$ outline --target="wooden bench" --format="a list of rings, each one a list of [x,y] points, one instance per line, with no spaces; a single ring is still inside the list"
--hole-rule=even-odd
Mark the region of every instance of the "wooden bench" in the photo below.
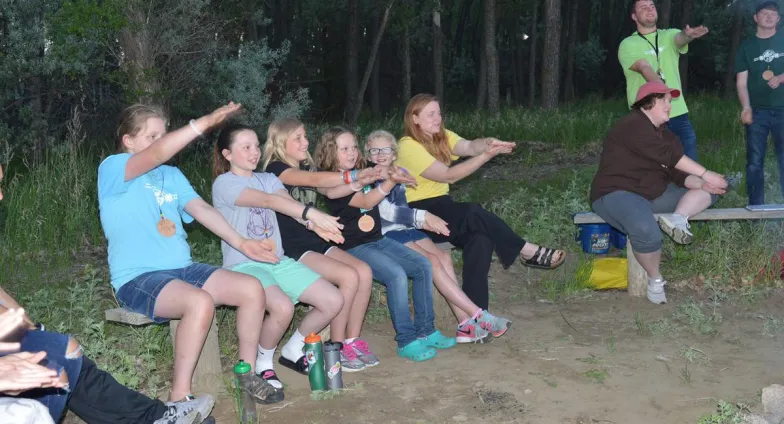
[[[195,370],[193,378],[193,389],[199,393],[209,393],[215,396],[219,395],[222,387],[222,374],[216,317],[214,317]],[[115,322],[135,326],[151,324],[155,323],[146,316],[121,308],[105,310],[105,319],[110,322]],[[176,333],[180,320],[170,320],[169,325],[173,344],[176,339]]]
[[[456,324],[454,315],[447,301],[434,286],[434,302],[435,322],[443,326],[447,326],[451,329]],[[455,247],[449,242],[444,242],[442,243],[435,243],[439,248],[447,252],[451,252]],[[447,336],[451,336],[448,332]]]
[[[708,209],[696,215],[689,218],[689,221],[739,220],[784,219],[784,211],[750,211],[744,208],[729,208],[727,209]],[[628,237],[626,249],[628,270],[628,292],[630,296],[641,297],[646,295],[647,287],[647,275],[645,271],[637,261],[633,253],[631,241]],[[574,215],[574,224],[600,224],[605,222],[602,218],[593,213],[578,213]]]

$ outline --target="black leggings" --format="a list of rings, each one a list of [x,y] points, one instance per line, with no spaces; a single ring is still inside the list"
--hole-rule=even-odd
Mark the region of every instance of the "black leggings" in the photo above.
[[[450,235],[446,236],[425,231],[435,243],[448,242],[463,250],[463,290],[470,299],[482,309],[488,309],[489,296],[488,291],[488,276],[493,251],[496,252],[504,269],[509,268],[517,259],[526,241],[520,237],[500,218],[476,203],[456,202],[448,195],[412,202],[408,205],[412,208],[423,209],[439,217],[448,223]]]
[[[71,394],[66,407],[87,423],[92,424],[107,423],[152,423],[163,416],[167,409],[166,405],[161,401],[147,397],[120,384],[108,373],[98,368],[91,360],[84,356],[83,363],[76,387]]]

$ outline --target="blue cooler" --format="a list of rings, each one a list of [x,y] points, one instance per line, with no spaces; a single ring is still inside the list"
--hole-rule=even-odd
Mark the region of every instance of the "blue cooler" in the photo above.
[[[612,227],[607,224],[580,224],[578,227],[578,238],[582,246],[583,251],[587,253],[600,254],[604,254],[608,253],[611,245],[611,241]]]
[[[621,250],[626,248],[627,242],[627,236],[623,232],[619,231],[612,227],[612,233],[611,237],[612,245],[616,248]]]

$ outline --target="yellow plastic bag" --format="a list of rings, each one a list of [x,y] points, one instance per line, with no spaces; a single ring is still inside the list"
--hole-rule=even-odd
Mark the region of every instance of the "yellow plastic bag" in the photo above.
[[[623,258],[598,258],[593,261],[593,266],[589,281],[589,285],[594,288],[599,290],[608,289],[625,289],[628,285],[627,259]]]

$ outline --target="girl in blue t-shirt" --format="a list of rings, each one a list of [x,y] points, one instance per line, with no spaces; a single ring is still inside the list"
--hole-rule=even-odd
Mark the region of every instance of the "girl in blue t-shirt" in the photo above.
[[[124,109],[116,135],[120,153],[107,157],[98,169],[98,195],[101,223],[108,242],[108,257],[112,285],[121,306],[144,315],[158,323],[172,318],[180,321],[174,344],[175,356],[171,400],[190,399],[192,377],[215,312],[215,305],[237,306],[237,328],[239,339],[239,357],[254,365],[265,308],[265,291],[254,277],[192,261],[183,224],[196,220],[233,247],[255,260],[274,263],[279,261],[270,242],[243,238],[230,226],[218,211],[201,199],[178,169],[164,164],[196,138],[238,112],[241,106],[232,102],[199,119],[190,121],[189,125],[167,134],[167,119],[159,109],[141,104]],[[260,404],[282,400],[282,392],[260,378],[254,378],[246,388]]]
[[[332,214],[339,216],[343,225],[344,247],[350,254],[367,263],[373,271],[373,277],[386,286],[387,301],[396,334],[398,356],[417,361],[426,361],[436,356],[435,348],[452,348],[456,342],[455,338],[446,337],[434,327],[433,288],[431,265],[424,256],[392,239],[383,236],[381,232],[381,220],[377,206],[398,183],[414,183],[413,177],[392,167],[385,177],[386,181],[374,188],[373,184],[377,178],[373,176],[359,180],[360,185],[349,188],[337,187],[319,190],[326,195],[326,204]],[[350,174],[355,172],[355,167],[364,167],[364,162],[353,133],[343,128],[335,127],[325,131],[316,147],[315,158],[316,166],[326,171],[338,171]],[[413,322],[409,310],[408,280],[410,276],[413,282],[412,291],[415,313]]]

